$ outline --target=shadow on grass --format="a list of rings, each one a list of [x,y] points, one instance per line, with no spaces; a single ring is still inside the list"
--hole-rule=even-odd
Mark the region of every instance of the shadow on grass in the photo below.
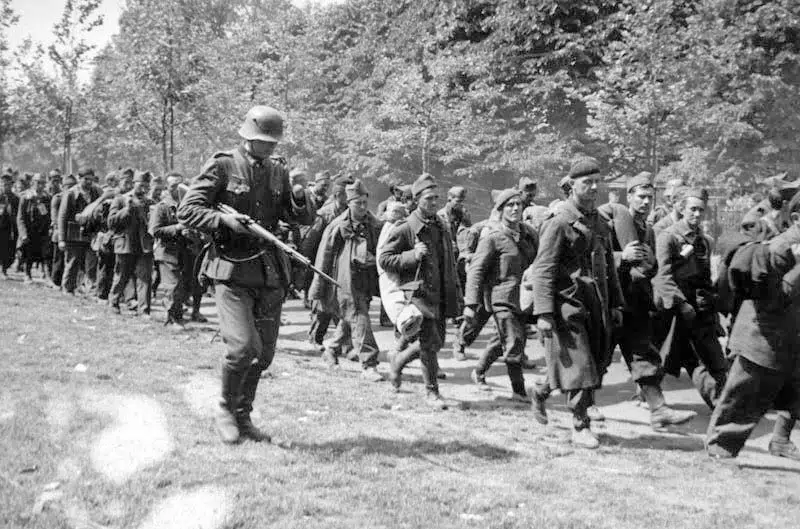
[[[318,443],[294,443],[293,449],[300,451],[313,453],[323,458],[337,459],[343,457],[358,459],[372,455],[381,455],[399,458],[422,458],[437,465],[428,456],[451,455],[465,453],[473,457],[488,461],[506,461],[518,456],[518,452],[495,445],[476,441],[471,443],[467,443],[457,440],[442,442],[426,439],[412,440],[390,439],[378,437],[364,436],[359,436],[355,438],[340,439]]]
[[[622,437],[606,433],[601,434],[602,445],[618,447],[623,449],[656,450],[691,452],[698,452],[704,450],[703,440],[698,438],[687,435],[660,435],[656,434],[652,435],[646,434],[637,436],[632,438]]]

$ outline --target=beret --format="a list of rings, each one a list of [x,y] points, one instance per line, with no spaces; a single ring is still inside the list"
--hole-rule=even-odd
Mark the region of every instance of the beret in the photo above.
[[[346,195],[348,201],[358,198],[362,196],[368,196],[368,190],[360,179],[356,179],[345,187]]]
[[[652,174],[648,172],[644,171],[634,176],[627,179],[626,184],[626,188],[627,192],[631,192],[635,188],[641,186],[653,186],[652,178]]]
[[[599,163],[596,159],[589,157],[581,157],[573,160],[571,167],[567,176],[572,179],[588,176],[600,173],[600,167]]]
[[[492,190],[491,194],[494,204],[494,208],[499,211],[505,204],[507,202],[512,198],[520,196],[520,190],[516,188],[508,188],[503,190]]]
[[[421,193],[427,189],[438,187],[433,176],[429,174],[425,173],[418,177],[412,185],[412,193],[414,198],[418,197]]]

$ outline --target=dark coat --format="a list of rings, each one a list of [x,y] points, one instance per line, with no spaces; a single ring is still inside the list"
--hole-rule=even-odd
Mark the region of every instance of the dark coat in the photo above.
[[[710,260],[710,244],[701,231],[691,229],[685,220],[681,220],[658,235],[656,243],[656,256],[658,264],[658,270],[653,280],[655,306],[661,309],[668,310],[678,307],[682,302],[687,301],[696,307],[698,294],[701,294],[701,304],[703,295],[711,293],[713,289],[711,281]],[[692,253],[686,257],[681,255],[682,250],[688,246],[694,247]]]
[[[572,201],[568,199],[542,225],[537,256],[532,267],[533,309],[534,315],[553,314],[555,325],[552,341],[547,348],[548,380],[552,388],[567,390],[599,387],[605,370],[611,359],[611,332],[610,309],[623,307],[623,301],[615,269],[607,223],[595,212],[585,214]]]
[[[508,311],[520,314],[520,289],[523,273],[532,263],[536,255],[538,243],[538,237],[534,230],[524,223],[520,223],[520,231],[515,233],[499,221],[489,223],[480,239],[467,271],[467,278],[465,290],[465,305],[475,307],[483,303],[487,311],[496,312]]]
[[[140,199],[135,196],[133,190],[125,194],[114,198],[111,203],[108,218],[108,227],[113,233],[114,254],[132,254],[137,255],[153,253],[153,237],[148,231],[150,211],[152,204],[149,198],[145,197]]]
[[[375,264],[376,249],[380,226],[378,220],[370,212],[356,230],[351,219],[350,211],[346,210],[332,221],[325,230],[316,257],[315,266],[323,272],[334,278],[340,284],[340,288],[336,288],[329,282],[318,275],[314,276],[308,294],[310,300],[320,301],[327,312],[336,313],[336,308],[349,300],[379,295],[377,272]]]
[[[15,259],[17,235],[17,221],[16,221],[19,204],[19,199],[15,194],[10,192],[6,194],[0,192],[0,265],[7,267],[11,265]]]
[[[729,348],[732,354],[738,354],[765,368],[791,373],[797,367],[799,346],[798,335],[800,328],[800,263],[796,262],[791,250],[792,244],[800,243],[800,229],[796,224],[759,248],[765,254],[763,259],[752,259],[751,264],[751,276],[761,278],[766,286],[764,299],[744,299],[736,317],[729,337]]]
[[[250,217],[265,229],[275,232],[279,221],[311,224],[316,213],[308,190],[301,202],[294,199],[285,162],[277,158],[261,161],[253,159],[241,146],[233,150],[214,154],[194,180],[178,207],[177,218],[182,224],[213,236],[214,244],[204,259],[201,274],[216,281],[230,281],[243,286],[286,288],[291,280],[290,264],[286,255],[273,247],[269,247],[255,259],[247,259],[264,250],[265,244],[254,236],[235,234],[220,222],[221,213],[215,208],[216,204],[225,204]]]
[[[58,220],[58,232],[59,242],[64,242],[68,244],[89,244],[90,239],[76,220],[76,216],[82,212],[90,203],[98,199],[101,193],[100,189],[93,185],[87,192],[83,193],[80,185],[75,185],[70,190],[66,191],[62,197],[59,209]]]
[[[394,226],[387,239],[379,257],[381,268],[388,272],[397,274],[401,284],[413,281],[419,264],[419,278],[423,285],[413,294],[412,300],[424,314],[435,319],[456,317],[461,315],[463,304],[461,289],[458,283],[455,256],[452,240],[439,219],[435,217],[427,223],[423,220],[420,212],[416,210],[406,219],[399,222]],[[423,260],[421,266],[416,257],[414,247],[418,240],[427,244],[433,255]],[[429,258],[438,259],[441,278],[433,278],[433,268],[426,264]],[[438,247],[432,244],[432,230],[437,230],[440,243]],[[437,295],[430,286],[435,283],[441,286],[441,293]]]
[[[50,228],[51,222],[50,205],[51,197],[45,193],[37,194],[34,189],[30,189],[21,196],[17,215],[18,233],[18,246],[22,247],[25,240],[24,250],[28,259],[38,260],[48,258],[50,254]]]
[[[341,206],[337,201],[331,201],[326,204],[316,211],[316,216],[307,233],[304,239],[301,248],[301,253],[311,261],[315,260],[324,232],[328,225],[345,211],[347,210],[347,206]]]

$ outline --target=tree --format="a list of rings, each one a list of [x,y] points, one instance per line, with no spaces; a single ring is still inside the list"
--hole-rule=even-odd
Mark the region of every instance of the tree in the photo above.
[[[5,149],[6,140],[11,134],[12,121],[10,111],[8,87],[10,82],[9,75],[10,59],[8,55],[9,51],[8,32],[19,20],[18,16],[11,7],[11,0],[0,0],[0,161],[5,159]]]

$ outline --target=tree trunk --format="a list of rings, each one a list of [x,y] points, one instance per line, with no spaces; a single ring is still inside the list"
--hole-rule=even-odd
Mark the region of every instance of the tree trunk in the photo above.
[[[174,171],[174,130],[175,126],[174,113],[174,102],[170,98],[169,111],[169,116],[170,120],[169,125],[169,171]]]

